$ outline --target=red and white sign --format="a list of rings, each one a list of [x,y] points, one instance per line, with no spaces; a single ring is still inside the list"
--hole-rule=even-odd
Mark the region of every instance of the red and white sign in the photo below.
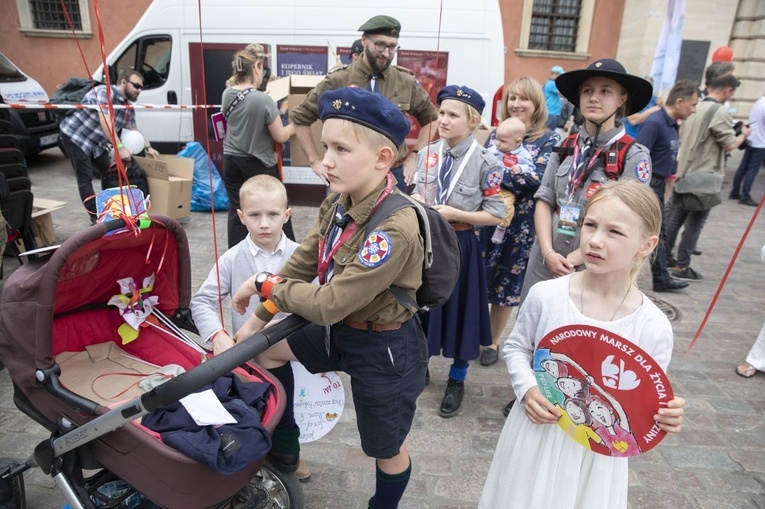
[[[659,428],[653,418],[657,411],[674,397],[668,378],[660,366],[644,351],[629,340],[602,328],[576,324],[553,330],[540,341],[535,352],[533,365],[540,390],[560,411],[562,416],[558,424],[570,437],[585,447],[601,454],[618,457],[634,456],[647,451],[656,446],[667,434]]]

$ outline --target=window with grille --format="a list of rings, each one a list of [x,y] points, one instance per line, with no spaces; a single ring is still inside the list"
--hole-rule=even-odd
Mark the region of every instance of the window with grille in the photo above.
[[[582,0],[534,0],[530,27],[528,48],[548,51],[575,52],[577,47],[577,40]]]
[[[16,0],[19,8],[20,25],[21,31],[29,35],[63,37],[70,36],[72,29],[67,19],[67,13],[71,21],[74,29],[78,34],[88,36],[91,30],[90,24],[88,0]]]
[[[38,29],[61,30],[70,30],[70,26],[67,20],[66,13],[68,13],[75,30],[82,30],[82,19],[80,13],[80,5],[79,0],[63,0],[64,7],[61,0],[29,0],[33,26]],[[66,9],[65,14],[64,5]]]

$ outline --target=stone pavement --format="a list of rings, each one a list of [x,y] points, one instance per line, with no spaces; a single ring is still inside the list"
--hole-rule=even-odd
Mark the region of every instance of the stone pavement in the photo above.
[[[765,507],[765,374],[746,380],[735,375],[734,367],[743,360],[765,319],[765,264],[760,259],[760,248],[765,242],[763,218],[757,220],[699,341],[687,357],[683,357],[754,210],[726,199],[712,214],[699,242],[703,255],[694,258],[693,266],[706,276],[704,282],[692,283],[688,290],[670,294],[652,294],[646,273],[641,276],[643,290],[677,310],[675,329],[675,353],[669,372],[675,393],[688,399],[686,424],[681,435],[668,437],[660,446],[630,462],[630,509],[749,509]],[[462,414],[445,421],[437,413],[449,365],[442,357],[431,360],[432,384],[423,392],[408,445],[413,461],[413,477],[401,507],[409,509],[452,509],[475,508],[504,419],[501,410],[506,403],[508,379],[502,362],[488,368],[474,365],[469,372]],[[303,453],[314,474],[304,485],[307,508],[363,509],[374,488],[374,464],[361,453],[351,401],[335,429],[321,440],[304,446]],[[67,201],[69,206],[53,215],[59,242],[89,223],[78,201],[74,177],[66,159],[54,148],[30,160],[30,174],[36,196]],[[0,457],[26,458],[47,433],[13,407],[7,369],[0,372]],[[213,263],[210,213],[195,213],[183,223],[191,240],[194,289],[202,282]],[[27,506],[33,509],[60,508],[64,500],[49,478],[36,471],[27,475]],[[317,209],[296,207],[293,216],[298,237],[306,233]],[[216,214],[219,246],[225,246],[225,212]],[[754,197],[765,194],[765,177],[755,182]],[[5,258],[6,278],[18,264],[14,258]],[[741,154],[737,150],[729,164],[729,172],[734,171]]]

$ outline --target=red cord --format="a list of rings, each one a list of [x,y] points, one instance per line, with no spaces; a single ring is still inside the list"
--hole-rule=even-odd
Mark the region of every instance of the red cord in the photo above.
[[[200,63],[202,74],[202,92],[205,104],[202,108],[204,117],[204,134],[206,142],[207,159],[210,191],[211,195],[211,211],[213,244],[215,264],[215,268],[218,293],[218,310],[221,323],[224,323],[223,298],[221,294],[221,285],[219,264],[218,262],[219,254],[217,240],[217,230],[214,199],[212,173],[212,166],[210,154],[210,142],[208,128],[208,110],[205,78],[204,52],[204,48],[202,28],[202,9],[201,0],[198,0],[199,37],[200,45]]]
[[[713,310],[731,271],[746,240],[747,239],[757,217],[765,202],[765,195],[764,195],[751,217],[746,229],[737,246],[723,276],[702,320],[689,346],[684,355],[683,359],[685,359],[696,342],[699,338]]]

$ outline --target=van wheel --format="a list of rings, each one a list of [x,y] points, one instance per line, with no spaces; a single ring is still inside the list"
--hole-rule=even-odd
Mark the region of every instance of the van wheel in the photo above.
[[[285,472],[272,465],[270,461],[266,460],[261,468],[260,472],[255,476],[237,498],[241,501],[242,505],[238,505],[236,509],[303,509],[304,503],[304,496],[302,486],[294,474]]]
[[[5,473],[14,467],[20,464],[16,461],[5,458],[0,458],[0,509],[26,509],[25,488],[23,474],[19,474],[12,478],[4,478]]]

